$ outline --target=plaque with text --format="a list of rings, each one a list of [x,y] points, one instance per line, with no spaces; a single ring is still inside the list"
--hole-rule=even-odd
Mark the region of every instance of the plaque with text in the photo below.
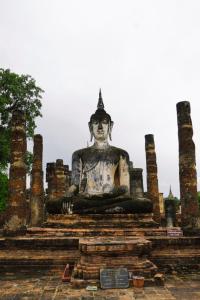
[[[101,288],[103,289],[107,289],[120,288],[118,289],[124,288],[128,288],[129,286],[128,270],[125,268],[119,268],[115,269],[101,269],[100,272],[100,280]]]
[[[183,236],[183,231],[179,228],[174,227],[173,229],[173,227],[168,229],[167,230],[167,235],[171,237],[179,237]]]

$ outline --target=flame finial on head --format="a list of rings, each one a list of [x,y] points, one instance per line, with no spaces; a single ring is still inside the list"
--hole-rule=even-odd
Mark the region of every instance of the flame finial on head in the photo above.
[[[101,122],[106,120],[109,125],[109,136],[111,141],[111,133],[114,122],[111,120],[111,116],[104,110],[104,105],[101,92],[101,88],[99,91],[99,97],[97,107],[97,109],[94,114],[91,115],[89,123],[89,127],[91,134],[91,140],[89,141],[92,141],[93,135],[93,131],[92,124],[94,121],[97,122]]]
[[[103,110],[104,109],[103,98],[102,100],[101,88],[99,91],[99,97],[97,107],[97,109]]]

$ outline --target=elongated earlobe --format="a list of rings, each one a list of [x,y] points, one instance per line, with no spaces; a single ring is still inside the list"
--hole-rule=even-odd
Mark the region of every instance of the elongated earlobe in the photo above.
[[[112,130],[114,123],[112,120],[109,124],[109,129],[108,127],[109,132],[108,132],[110,140],[111,142],[112,140]]]
[[[91,131],[90,133],[90,141],[91,143],[93,139],[93,135]]]
[[[90,122],[88,123],[90,134],[90,142],[92,142],[93,138],[92,126]]]

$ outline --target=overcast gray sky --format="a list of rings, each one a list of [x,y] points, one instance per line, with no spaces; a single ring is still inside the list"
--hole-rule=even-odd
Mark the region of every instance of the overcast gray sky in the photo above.
[[[200,40],[200,1],[196,0],[136,0],[15,0],[0,0],[0,66],[21,74],[30,74],[45,91],[43,99],[43,118],[37,120],[38,127],[35,133],[42,133],[44,140],[44,163],[54,161],[58,158],[62,158],[66,164],[71,165],[71,155],[74,150],[85,147],[89,138],[88,123],[90,116],[96,109],[99,88],[101,87],[106,111],[110,114],[115,123],[113,130],[113,139],[112,144],[128,151],[135,167],[142,167],[144,171],[144,181],[146,186],[144,135],[149,133],[154,134],[156,146],[160,191],[167,195],[170,183],[175,195],[179,195],[178,170],[178,143],[177,134],[176,103],[187,99],[191,104],[196,150],[198,178],[200,177]]]

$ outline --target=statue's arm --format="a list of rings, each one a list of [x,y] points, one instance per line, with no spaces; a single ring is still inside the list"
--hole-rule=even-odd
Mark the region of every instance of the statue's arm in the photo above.
[[[80,180],[81,172],[81,159],[79,154],[77,151],[73,153],[72,158],[72,184],[69,188],[67,195],[69,197],[73,196],[75,193],[79,191]]]
[[[123,186],[127,188],[127,194],[131,193],[130,192],[130,183],[129,166],[129,157],[127,152],[123,153],[120,155],[119,166],[119,172],[120,186]]]

